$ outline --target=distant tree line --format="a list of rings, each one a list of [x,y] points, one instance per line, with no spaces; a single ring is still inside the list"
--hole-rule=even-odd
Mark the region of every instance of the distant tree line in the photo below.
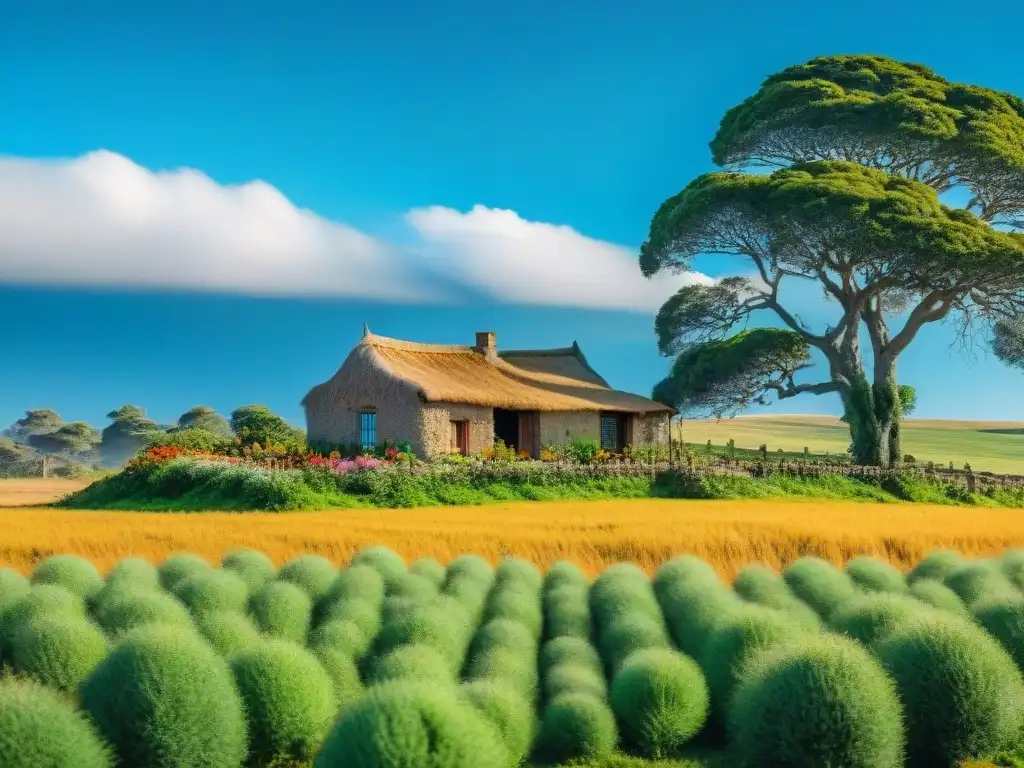
[[[106,414],[111,423],[100,431],[83,421],[67,422],[55,411],[50,409],[31,410],[0,433],[0,467],[30,461],[41,456],[55,456],[80,465],[112,468],[120,466],[140,451],[152,445],[175,444],[198,450],[209,450],[227,440],[240,440],[245,443],[305,445],[305,433],[263,405],[247,405],[234,410],[227,418],[206,406],[194,406],[180,416],[174,425],[161,425],[147,417],[144,408],[129,403]]]

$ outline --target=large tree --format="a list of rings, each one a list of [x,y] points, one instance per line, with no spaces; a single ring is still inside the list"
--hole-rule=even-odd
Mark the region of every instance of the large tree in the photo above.
[[[37,409],[26,411],[26,417],[17,420],[8,428],[4,431],[4,435],[16,442],[27,444],[32,436],[52,433],[64,425],[64,421],[58,413],[50,409]]]
[[[100,455],[102,463],[106,466],[117,466],[128,460],[147,445],[154,433],[162,431],[159,425],[147,417],[143,408],[129,404],[126,404],[106,415],[113,422],[103,430],[100,446]]]
[[[259,442],[264,445],[268,443],[293,445],[305,443],[305,433],[291,424],[264,405],[247,405],[234,410],[230,416],[230,426],[235,435],[245,443]]]
[[[68,457],[81,456],[88,454],[98,447],[100,443],[100,433],[88,424],[80,421],[63,424],[52,432],[29,435],[28,444],[40,452],[63,455]]]
[[[233,431],[227,419],[208,406],[194,406],[179,417],[177,426],[170,430],[172,432],[189,429],[191,430],[198,429],[204,430],[220,437],[230,437]]]
[[[926,68],[874,56],[821,57],[769,77],[754,95],[727,112],[711,145],[714,162],[726,170],[700,176],[658,209],[640,254],[642,273],[687,269],[698,254],[745,260],[745,273],[707,285],[688,285],[667,301],[655,319],[660,351],[679,357],[654,395],[685,412],[729,416],[753,404],[805,394],[839,394],[851,431],[853,460],[886,467],[902,459],[899,432],[901,401],[896,360],[927,324],[951,320],[962,340],[984,331],[999,359],[1024,367],[1024,236],[1016,231],[1024,227],[1024,101],[1014,95],[948,82]],[[817,328],[802,320],[782,290],[800,282],[817,286],[835,313],[833,323]],[[825,362],[826,375],[808,380],[813,351]],[[766,314],[774,315],[776,328],[747,328]],[[959,194],[965,203],[958,208],[948,204]]]

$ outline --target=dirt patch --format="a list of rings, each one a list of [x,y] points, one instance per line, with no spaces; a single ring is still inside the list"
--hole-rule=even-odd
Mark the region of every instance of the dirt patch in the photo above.
[[[79,490],[89,485],[91,481],[55,478],[26,478],[22,479],[0,479],[0,507],[37,506],[53,503],[69,493]]]

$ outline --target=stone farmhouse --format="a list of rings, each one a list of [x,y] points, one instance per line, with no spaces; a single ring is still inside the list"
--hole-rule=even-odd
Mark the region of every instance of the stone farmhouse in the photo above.
[[[642,396],[614,390],[587,362],[577,343],[563,349],[498,351],[494,332],[478,332],[473,347],[408,342],[374,335],[365,326],[362,339],[331,379],[314,387],[302,401],[306,416],[308,437],[311,441],[370,447],[384,442],[408,441],[418,456],[431,457],[449,453],[476,454],[499,440],[536,458],[543,446],[566,443],[572,438],[599,439],[603,448],[617,452],[627,445],[667,445],[672,409]]]

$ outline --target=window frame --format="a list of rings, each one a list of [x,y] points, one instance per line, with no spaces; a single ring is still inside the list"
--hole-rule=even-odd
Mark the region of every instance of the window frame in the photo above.
[[[616,453],[622,452],[629,438],[626,432],[627,426],[626,415],[618,412],[601,412],[599,419],[599,442],[601,450]],[[606,425],[609,421],[614,431],[611,446],[606,441]]]
[[[376,418],[377,414],[376,410],[367,409],[359,411],[358,415],[359,437],[360,450],[372,450],[376,448],[377,432]]]

